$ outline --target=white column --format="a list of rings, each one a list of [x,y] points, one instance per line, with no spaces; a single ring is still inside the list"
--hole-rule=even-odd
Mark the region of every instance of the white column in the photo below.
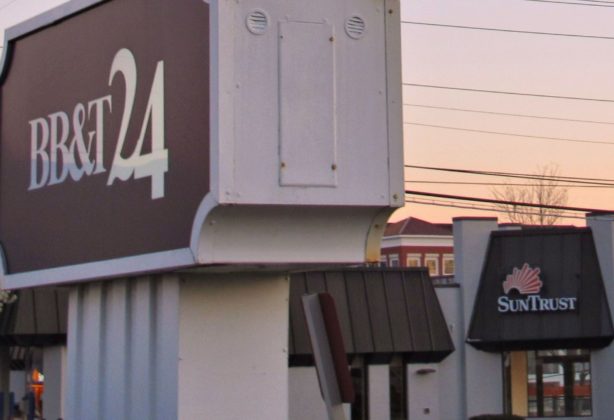
[[[455,262],[455,278],[460,283],[462,300],[461,299],[465,338],[468,331],[474,304],[491,231],[496,230],[498,226],[496,218],[455,218],[453,222]],[[459,414],[459,418],[465,418],[480,414],[501,413],[503,409],[503,393],[501,355],[477,350],[471,346],[465,344],[456,350],[460,353],[463,368],[465,400],[464,412]]]
[[[389,364],[383,364],[381,365],[367,365],[368,369],[368,391],[369,401],[368,405],[369,411],[369,419],[388,420],[390,419],[390,389],[389,368]]]
[[[440,384],[438,368],[438,364],[409,364],[406,366],[407,372],[408,402],[408,418],[414,420],[440,420],[444,418],[440,416],[439,407],[439,398],[446,398],[440,394]]]
[[[115,419],[120,420],[145,419],[151,420],[194,419],[288,419],[287,388],[288,281],[285,275],[259,275],[242,273],[233,275],[178,274],[145,276],[138,278],[111,280],[74,286],[69,299],[67,418],[85,420]]]
[[[46,419],[55,420],[59,418],[64,418],[63,401],[65,381],[66,346],[58,346],[43,347],[43,372],[45,376],[45,386],[43,396],[43,413]]]
[[[609,418],[614,411],[614,400],[609,393],[614,387],[614,352],[614,345],[610,344],[607,348],[591,352],[591,369],[593,385],[593,417],[598,418]],[[611,312],[614,304],[614,215],[588,215],[587,224],[592,230],[609,306]]]
[[[438,384],[437,396],[439,400],[439,413],[441,419],[454,419],[463,411],[465,395],[463,390],[465,385],[463,370],[464,360],[462,357],[462,349],[465,345],[464,341],[465,339],[464,324],[461,305],[461,291],[460,287],[452,286],[435,287],[436,293],[442,309],[454,346],[456,350],[449,355],[442,361],[438,364],[439,386]]]
[[[180,303],[179,378],[179,420],[201,419],[224,420],[260,419],[265,420],[286,420],[288,416],[288,308],[289,284],[287,275],[264,274],[242,274],[210,276],[190,276],[182,281]]]
[[[327,411],[319,387],[316,369],[312,366],[306,367],[293,367],[289,369],[289,411],[288,420],[327,420]]]

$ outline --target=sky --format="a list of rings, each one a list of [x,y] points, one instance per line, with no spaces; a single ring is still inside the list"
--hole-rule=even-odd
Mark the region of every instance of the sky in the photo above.
[[[402,2],[402,22],[405,164],[423,166],[517,173],[534,173],[545,165],[556,165],[561,176],[614,179],[614,80],[614,1],[572,1],[551,2],[516,0],[410,0]],[[417,181],[470,182],[523,182],[517,180],[414,169],[406,169],[406,189],[459,195],[492,198],[492,186],[478,186],[422,183]],[[432,221],[445,222],[456,216],[496,216],[496,213],[409,203],[396,217],[410,215]],[[614,190],[610,188],[569,188],[568,206],[614,210]],[[610,101],[590,101],[416,86],[421,85],[592,99],[605,99]],[[611,122],[607,125],[568,120]],[[566,223],[583,224],[582,220],[568,219]],[[579,141],[609,142],[613,144],[583,143]],[[567,141],[542,139],[534,137],[548,137]],[[486,28],[499,30],[469,29],[465,27]]]
[[[614,0],[402,0],[402,43],[405,165],[519,173],[534,173],[545,165],[556,165],[561,176],[614,180],[614,77]],[[517,180],[420,169],[405,168],[406,189],[456,195],[491,198],[494,186],[448,184],[452,182],[490,183],[523,182]],[[392,217],[392,221],[410,215],[434,222],[448,222],[455,216],[497,216],[496,212],[409,203]],[[60,0],[0,0],[0,29],[64,2]],[[614,188],[569,188],[568,206],[614,210]],[[436,201],[427,197],[408,196],[409,200]],[[566,223],[583,224],[582,219],[565,219]]]

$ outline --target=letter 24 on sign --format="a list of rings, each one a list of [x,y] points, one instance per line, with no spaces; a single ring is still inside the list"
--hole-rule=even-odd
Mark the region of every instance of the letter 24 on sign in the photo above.
[[[30,182],[28,190],[35,190],[48,186],[63,183],[69,175],[75,182],[81,180],[83,176],[94,176],[107,172],[103,162],[104,148],[105,111],[110,112],[113,107],[111,94],[82,103],[77,103],[73,109],[71,119],[66,112],[60,111],[29,121],[30,129]],[[136,179],[151,177],[151,199],[164,198],[164,175],[168,170],[168,151],[165,147],[164,112],[164,61],[158,61],[155,71],[144,118],[133,154],[126,158],[122,156],[135,99],[137,84],[137,68],[134,56],[130,50],[123,48],[116,53],[111,65],[108,84],[112,85],[118,73],[124,78],[126,92],[122,118],[119,133],[112,163],[107,180],[107,186],[112,185],[116,179],[127,182],[132,176]],[[151,150],[147,153],[142,153],[147,130],[151,122]],[[86,121],[94,119],[95,129],[86,133],[83,132]]]

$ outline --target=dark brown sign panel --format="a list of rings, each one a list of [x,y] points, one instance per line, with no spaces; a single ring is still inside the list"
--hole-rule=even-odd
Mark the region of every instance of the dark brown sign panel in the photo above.
[[[114,0],[105,2],[10,41],[0,86],[0,240],[5,255],[6,273],[12,274],[188,248],[193,219],[200,203],[209,190],[209,6],[201,0]]]
[[[467,341],[477,348],[490,351],[565,348],[596,348],[608,345],[614,337],[614,329],[591,230],[587,228],[554,228],[514,231],[492,232],[474,307]]]

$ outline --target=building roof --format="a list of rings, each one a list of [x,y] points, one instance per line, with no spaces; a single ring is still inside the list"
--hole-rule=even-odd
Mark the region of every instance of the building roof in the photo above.
[[[426,269],[371,269],[363,268],[294,274],[291,278],[290,305],[290,363],[294,365],[311,364],[312,351],[303,313],[301,295],[326,291],[334,297],[346,352],[350,355],[362,355],[370,357],[373,362],[385,362],[393,355],[403,355],[408,362],[438,362],[451,353],[454,347],[438,300]]]
[[[64,288],[44,287],[31,289],[23,289],[16,291],[17,298],[15,302],[3,305],[0,314],[0,345],[39,346],[61,344],[66,343],[68,300],[68,290]]]
[[[388,223],[383,236],[412,235],[425,235],[448,236],[452,236],[452,224],[431,223],[421,219],[413,217],[408,217],[408,218],[392,223]]]

